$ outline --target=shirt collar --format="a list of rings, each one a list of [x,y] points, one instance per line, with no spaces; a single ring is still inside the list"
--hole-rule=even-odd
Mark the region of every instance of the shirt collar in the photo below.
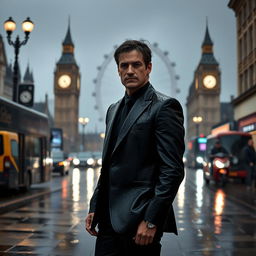
[[[128,101],[132,101],[134,102],[141,96],[145,93],[148,88],[150,83],[148,81],[146,84],[136,91],[136,92],[129,96],[126,91],[125,94],[125,103],[130,102]]]

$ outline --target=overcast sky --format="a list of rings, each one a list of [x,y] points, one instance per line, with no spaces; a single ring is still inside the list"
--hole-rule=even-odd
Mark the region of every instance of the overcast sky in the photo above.
[[[153,52],[153,72],[151,78],[151,82],[156,89],[170,95],[172,83],[169,73],[179,75],[180,79],[177,84],[181,92],[176,95],[185,109],[186,98],[188,94],[188,89],[201,56],[201,45],[204,38],[206,25],[206,17],[208,17],[209,31],[214,44],[214,55],[219,62],[222,73],[222,84],[221,101],[229,101],[231,94],[236,95],[236,36],[235,17],[233,11],[227,7],[229,0],[131,0],[127,1],[121,0],[28,0],[0,0],[0,20],[2,24],[11,15],[17,24],[17,29],[13,34],[22,37],[21,22],[29,16],[36,25],[27,44],[21,48],[19,57],[21,70],[23,76],[28,63],[32,67],[35,83],[35,101],[43,101],[47,92],[50,100],[54,100],[53,87],[53,74],[55,66],[61,55],[62,47],[62,42],[66,34],[69,15],[71,19],[71,33],[75,48],[75,57],[81,71],[81,90],[79,115],[89,117],[91,121],[86,127],[86,131],[93,131],[97,128],[99,132],[104,131],[104,123],[98,121],[100,114],[93,108],[96,104],[92,94],[95,90],[93,80],[99,75],[97,67],[103,64],[105,55],[113,52],[113,47],[121,43],[126,39],[145,39],[151,43],[157,43],[161,52],[168,51],[168,61],[175,62],[176,66],[171,69],[167,68],[163,59]],[[123,88],[118,79],[116,72],[116,67],[112,59],[104,70],[100,89],[102,96],[100,100],[105,110],[109,104],[118,100],[123,94]],[[8,61],[14,61],[14,50],[7,43],[2,25],[0,31],[4,38]]]

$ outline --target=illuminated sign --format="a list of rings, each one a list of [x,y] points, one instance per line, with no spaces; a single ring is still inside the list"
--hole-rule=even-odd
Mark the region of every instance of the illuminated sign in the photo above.
[[[206,143],[202,143],[200,144],[199,145],[199,150],[201,151],[205,151],[206,149]]]
[[[51,131],[51,148],[60,149],[64,148],[63,147],[63,140],[62,129],[56,128],[52,128]]]
[[[198,143],[205,143],[203,144],[207,143],[207,138],[198,138]]]
[[[242,127],[242,131],[245,132],[250,132],[256,130],[256,123],[252,124]]]
[[[226,124],[219,126],[211,130],[211,134],[213,135],[223,132],[230,131],[230,123],[226,123]]]

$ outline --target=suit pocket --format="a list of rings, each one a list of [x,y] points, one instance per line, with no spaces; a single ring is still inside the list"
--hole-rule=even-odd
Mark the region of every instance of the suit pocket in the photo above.
[[[151,196],[151,189],[149,188],[147,189],[140,189],[140,190],[134,198],[133,202],[132,202],[130,210],[131,214],[140,214],[144,211],[148,204],[150,200]]]

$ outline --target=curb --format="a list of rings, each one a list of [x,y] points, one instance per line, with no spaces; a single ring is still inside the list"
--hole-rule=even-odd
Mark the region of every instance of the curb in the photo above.
[[[22,197],[18,199],[11,200],[10,202],[0,203],[0,214],[16,209],[29,203],[33,200],[37,200],[47,195],[60,191],[62,188],[63,187],[58,187],[60,188],[57,188],[50,190],[39,192],[35,194]]]

